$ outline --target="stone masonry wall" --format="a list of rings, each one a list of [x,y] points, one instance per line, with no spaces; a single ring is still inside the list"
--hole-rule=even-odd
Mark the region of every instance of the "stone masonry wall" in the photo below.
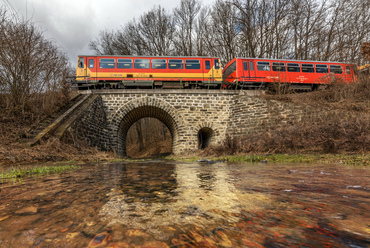
[[[294,122],[298,122],[305,118],[309,118],[312,114],[312,112],[301,106],[295,105],[290,103],[272,100],[267,100],[257,96],[250,96],[240,95],[234,97],[232,104],[230,106],[230,121],[228,124],[228,134],[231,136],[246,136],[268,130],[274,129],[279,127],[293,124]]]
[[[103,106],[103,102],[100,96],[95,99],[95,101],[89,105],[84,112],[69,128],[63,139],[66,140],[73,141],[80,140],[84,141],[88,144],[93,147],[97,147],[101,150],[107,150],[110,148],[111,142],[110,142],[107,130],[107,122],[105,110]]]

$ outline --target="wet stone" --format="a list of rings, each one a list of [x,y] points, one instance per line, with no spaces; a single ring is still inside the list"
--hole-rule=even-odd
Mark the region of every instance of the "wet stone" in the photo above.
[[[9,218],[11,216],[1,216],[0,218],[0,222]]]
[[[37,207],[29,206],[31,207],[26,207],[19,210],[14,213],[16,214],[23,215],[36,214],[38,210],[38,208]]]
[[[93,240],[89,243],[88,248],[99,247],[105,246],[108,242],[109,237],[110,237],[108,233],[104,232],[105,233],[101,233],[95,236]]]

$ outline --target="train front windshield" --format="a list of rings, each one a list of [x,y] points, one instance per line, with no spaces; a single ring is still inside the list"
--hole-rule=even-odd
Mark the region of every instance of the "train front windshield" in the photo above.
[[[236,71],[236,61],[234,62],[229,66],[226,69],[223,75],[223,81],[225,81],[232,73]]]

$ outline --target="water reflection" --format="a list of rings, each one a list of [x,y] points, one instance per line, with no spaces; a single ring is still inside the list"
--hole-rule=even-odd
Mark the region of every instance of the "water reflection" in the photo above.
[[[226,164],[220,163],[216,165],[186,164],[177,164],[172,171],[167,166],[166,170],[160,170],[155,173],[145,167],[138,167],[130,168],[126,166],[127,170],[122,175],[121,179],[122,185],[116,190],[110,193],[111,197],[98,214],[111,225],[119,223],[135,229],[143,229],[156,236],[157,239],[165,240],[167,231],[165,227],[173,224],[182,225],[192,224],[201,227],[222,222],[237,222],[240,217],[230,215],[233,213],[240,213],[242,204],[245,204],[245,199],[249,198],[250,203],[257,204],[258,198],[244,195],[235,188],[233,184],[235,180],[230,174]],[[264,201],[268,198],[264,197]]]

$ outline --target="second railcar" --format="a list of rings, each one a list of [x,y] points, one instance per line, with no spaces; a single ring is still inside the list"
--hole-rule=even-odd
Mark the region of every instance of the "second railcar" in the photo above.
[[[76,79],[79,89],[118,88],[134,88],[138,87],[145,88],[194,88],[201,87],[216,88],[221,86],[222,80],[222,71],[219,58],[213,57],[158,57],[136,56],[78,56],[78,63],[76,73]]]
[[[256,88],[261,87],[265,88],[271,86],[275,83],[281,83],[288,84],[294,89],[315,89],[320,85],[324,85],[328,84],[334,80],[341,80],[346,83],[350,83],[356,81],[356,76],[354,72],[355,65],[342,63],[334,62],[307,61],[297,60],[283,60],[265,59],[243,58],[235,58],[227,64],[223,70],[223,76],[224,88]]]

